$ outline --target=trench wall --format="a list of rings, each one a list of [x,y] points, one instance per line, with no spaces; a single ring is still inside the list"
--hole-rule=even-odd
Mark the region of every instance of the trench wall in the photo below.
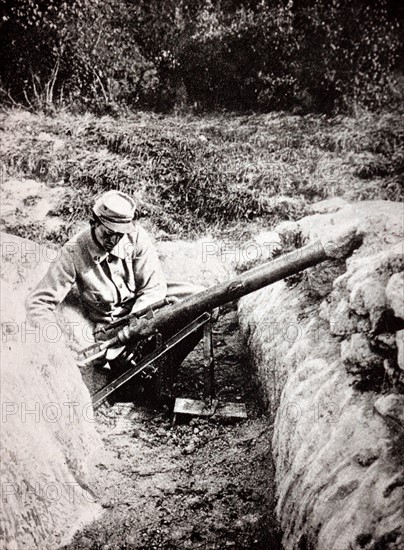
[[[403,549],[404,545],[403,519],[404,515],[404,394],[403,328],[404,306],[403,204],[378,201],[348,205],[333,200],[317,204],[317,213],[298,222],[286,222],[277,228],[286,249],[319,239],[332,248],[337,243],[345,245],[344,254],[332,262],[328,261],[301,274],[275,284],[242,299],[239,306],[239,318],[261,381],[275,429],[273,452],[276,469],[277,513],[283,532],[283,543],[286,550]]]
[[[99,516],[101,508],[94,483],[96,476],[95,464],[102,450],[102,445],[94,424],[90,396],[73,359],[54,327],[49,327],[47,337],[38,338],[37,334],[27,331],[24,325],[25,313],[23,305],[26,293],[36,282],[47,267],[48,256],[42,247],[14,236],[3,234],[1,240],[2,258],[0,284],[1,295],[0,300],[2,331],[1,354],[1,420],[0,475],[1,479],[0,546],[3,550],[32,550],[38,547],[53,550],[67,541],[77,528]]]

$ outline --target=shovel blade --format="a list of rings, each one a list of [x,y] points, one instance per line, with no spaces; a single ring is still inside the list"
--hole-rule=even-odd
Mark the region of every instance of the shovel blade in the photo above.
[[[174,407],[174,414],[180,414],[205,417],[221,417],[243,419],[247,418],[246,408],[244,403],[220,403],[216,400],[209,401],[188,399],[186,398],[177,398]]]

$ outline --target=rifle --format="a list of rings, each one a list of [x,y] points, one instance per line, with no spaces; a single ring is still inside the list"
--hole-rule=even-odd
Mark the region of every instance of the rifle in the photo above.
[[[107,334],[129,324],[132,319],[136,319],[145,318],[149,319],[153,317],[155,311],[165,306],[172,304],[175,300],[170,300],[166,298],[143,308],[135,313],[131,313],[125,316],[94,331],[94,336],[102,334]]]
[[[328,254],[321,242],[317,241],[247,271],[237,276],[229,282],[221,283],[193,295],[182,301],[159,309],[151,316],[130,315],[106,327],[107,332],[112,332],[111,338],[102,342],[98,342],[83,350],[79,355],[79,363],[84,365],[103,355],[110,348],[121,347],[128,343],[134,344],[155,334],[175,334],[165,344],[161,344],[153,354],[136,365],[132,364],[131,368],[116,380],[93,397],[93,405],[97,404],[107,396],[147,367],[195,330],[207,323],[210,318],[209,312],[218,307],[320,263],[328,259],[334,259],[335,255]],[[174,331],[180,331],[177,335]]]

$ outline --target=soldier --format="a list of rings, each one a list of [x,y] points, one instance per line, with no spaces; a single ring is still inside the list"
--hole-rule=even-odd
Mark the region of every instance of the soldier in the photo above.
[[[95,203],[90,225],[81,231],[64,245],[57,260],[51,264],[46,274],[26,300],[28,319],[31,323],[42,322],[55,322],[54,309],[64,301],[74,284],[78,292],[80,309],[94,331],[99,335],[99,329],[120,318],[143,309],[168,297],[172,299],[181,299],[203,289],[195,285],[171,283],[168,287],[155,249],[147,233],[139,223],[134,221],[136,208],[135,202],[128,194],[115,190],[104,193]],[[115,367],[116,374],[123,369],[122,359],[124,354],[117,358],[117,353],[110,349],[105,359],[109,362],[109,367]],[[194,345],[200,336],[196,339],[190,339],[182,350],[181,359],[190,351],[190,343]]]

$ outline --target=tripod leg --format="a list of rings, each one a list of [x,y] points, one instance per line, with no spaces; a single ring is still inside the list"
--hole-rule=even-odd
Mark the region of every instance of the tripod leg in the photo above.
[[[152,368],[153,371],[149,380],[148,389],[148,396],[149,400],[155,403],[158,403],[161,397],[163,388],[164,373],[163,372],[165,364],[165,357],[156,360]],[[163,339],[161,333],[157,332],[154,339],[155,349],[157,349],[163,344]]]
[[[215,373],[214,375],[215,365],[213,349],[212,323],[210,319],[204,326],[204,394],[203,396],[205,401],[208,400],[211,402],[215,397]]]

